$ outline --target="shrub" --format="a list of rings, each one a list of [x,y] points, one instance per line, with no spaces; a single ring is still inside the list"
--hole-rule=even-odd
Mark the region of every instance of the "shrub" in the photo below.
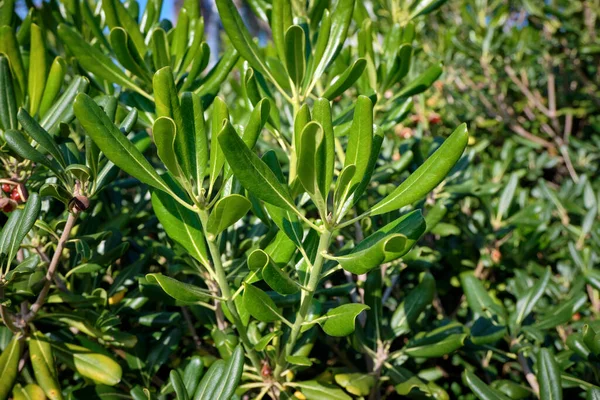
[[[13,1],[4,1],[0,17],[0,147],[2,162],[0,257],[0,399],[108,397],[200,399],[259,398],[332,399],[413,397],[503,399],[600,396],[596,386],[600,337],[597,256],[598,183],[590,162],[598,158],[597,143],[584,145],[590,130],[572,130],[575,123],[593,125],[595,94],[568,86],[569,98],[557,101],[553,50],[566,48],[560,29],[550,30],[557,40],[540,48],[527,39],[563,21],[564,29],[594,10],[495,6],[427,1],[404,3],[338,1],[250,1],[242,14],[232,0],[216,0],[224,51],[211,55],[198,1],[185,0],[174,24],[161,18],[162,0],[148,0],[141,14],[138,1],[77,1],[42,3],[21,17]],[[542,85],[532,75],[547,67],[547,100],[532,85]],[[501,26],[521,9],[533,26]],[[270,34],[267,43],[256,43],[248,25]],[[519,69],[505,63],[508,54],[518,54]],[[428,25],[434,22],[445,39],[437,40]],[[580,109],[568,108],[583,95]],[[584,57],[596,57],[585,43]],[[464,119],[477,131],[470,137]],[[441,80],[444,61],[450,71]]]

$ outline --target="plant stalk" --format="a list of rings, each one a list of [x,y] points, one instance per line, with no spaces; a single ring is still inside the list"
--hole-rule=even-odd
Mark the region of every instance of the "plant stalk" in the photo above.
[[[221,261],[221,255],[215,241],[208,240],[207,232],[204,232],[210,253],[213,260],[213,264],[216,276],[217,283],[221,291],[221,296],[224,297],[227,306],[233,319],[234,325],[245,348],[248,356],[254,368],[259,372],[261,371],[261,362],[248,337],[246,329],[237,311],[229,284],[228,285],[226,274]],[[201,210],[198,212],[204,230],[207,225],[208,215],[206,210]]]
[[[303,292],[300,308],[297,314],[284,350],[280,353],[274,373],[275,379],[279,379],[280,376],[287,364],[286,357],[292,354],[302,326],[306,319],[315,292],[321,277],[321,273],[325,259],[322,254],[328,250],[332,235],[332,231],[325,229],[321,235],[315,261],[310,272],[309,281],[305,291]]]

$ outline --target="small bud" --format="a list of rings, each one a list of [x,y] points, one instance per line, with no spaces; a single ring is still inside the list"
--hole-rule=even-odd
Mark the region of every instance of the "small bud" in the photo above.
[[[10,193],[12,189],[11,187],[12,186],[7,183],[3,183],[1,187],[3,192],[8,193]]]
[[[72,198],[69,202],[69,210],[73,212],[81,212],[86,210],[89,208],[90,204],[88,197],[81,195],[77,195]]]

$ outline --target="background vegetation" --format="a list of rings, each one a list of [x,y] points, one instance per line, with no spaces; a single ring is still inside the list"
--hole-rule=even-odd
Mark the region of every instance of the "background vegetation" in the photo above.
[[[225,399],[233,396],[311,399],[393,398],[524,399],[600,398],[599,158],[600,154],[598,0],[581,1],[299,1],[253,0],[241,4],[220,0],[213,5],[186,0],[174,23],[160,18],[161,2],[64,0],[39,3],[6,1],[0,4],[0,183],[0,318],[0,399],[125,398]],[[257,164],[274,177],[272,192],[243,174]],[[198,140],[186,144],[178,133],[187,132]],[[308,155],[323,154],[327,167]],[[364,175],[345,171],[350,164]],[[394,189],[409,188],[403,198]]]

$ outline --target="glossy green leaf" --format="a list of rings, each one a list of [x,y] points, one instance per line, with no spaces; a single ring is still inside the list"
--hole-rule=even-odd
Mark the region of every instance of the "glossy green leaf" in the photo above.
[[[0,26],[0,53],[3,53],[9,59],[12,74],[16,79],[17,86],[14,88],[17,99],[22,98],[27,89],[27,79],[24,65],[18,42],[17,42],[15,34],[12,27],[8,26]]]
[[[294,84],[298,86],[301,84],[304,77],[306,65],[305,54],[305,34],[302,28],[297,25],[292,25],[285,31],[285,62],[288,74]]]
[[[227,362],[223,371],[219,379],[219,384],[214,392],[212,392],[209,398],[217,400],[227,400],[231,398],[234,393],[241,378],[243,370],[245,353],[242,346],[238,345],[233,352],[230,358]]]
[[[319,174],[318,170],[321,166],[319,160],[318,148],[320,147],[323,140],[323,129],[318,123],[314,122],[307,123],[301,133],[300,146],[298,149],[298,160],[297,171],[298,177],[304,188],[310,195],[315,195],[319,188],[317,179]]]
[[[20,334],[15,334],[10,342],[0,356],[0,377],[3,377],[0,381],[0,399],[6,399],[12,388],[16,380],[18,373],[18,365],[21,354],[21,346],[22,338]]]
[[[329,335],[339,337],[347,336],[353,333],[355,329],[355,318],[363,311],[369,309],[369,307],[363,304],[355,304],[345,304],[330,310],[322,317],[317,320],[324,332]]]
[[[504,338],[507,334],[507,330],[506,326],[499,324],[493,320],[484,317],[480,317],[475,322],[471,328],[471,334],[470,339],[474,344],[479,345],[493,344]]]
[[[425,231],[425,222],[420,211],[413,211],[386,225],[359,243],[351,252],[346,255],[332,257],[330,258],[338,262],[344,269],[355,274],[362,274],[369,271],[383,263],[394,260],[405,255]]]
[[[77,118],[87,133],[94,141],[106,156],[110,160],[121,169],[143,182],[157,189],[170,193],[171,191],[164,181],[136,147],[127,139],[113,123],[102,109],[88,96],[84,93],[77,95],[74,106],[74,111]]]
[[[368,374],[360,373],[339,373],[334,376],[336,383],[342,387],[347,391],[352,394],[356,396],[368,396],[371,392],[376,383],[375,377]]]
[[[462,347],[469,334],[461,324],[456,322],[445,325],[433,330],[416,335],[414,339],[410,341],[404,349],[405,353],[413,357],[434,358],[443,356],[449,354]]]
[[[244,292],[243,296],[244,304],[251,316],[260,321],[265,322],[271,322],[280,320],[279,310],[271,298],[262,290],[250,284],[244,283]]]
[[[178,163],[174,147],[175,143],[176,131],[177,129],[173,120],[168,117],[159,117],[154,122],[152,130],[153,136],[157,149],[157,153],[159,157],[163,162],[169,171],[175,176],[181,176],[182,173]]]
[[[28,80],[29,110],[31,114],[35,115],[39,108],[44,91],[47,73],[46,68],[46,48],[44,38],[44,33],[38,25],[32,23],[31,28],[31,39],[30,64]]]
[[[321,55],[319,49],[319,44],[317,44],[317,49],[315,53],[315,61],[314,68],[309,75],[315,80],[319,79],[324,72],[335,59],[341,50],[346,39],[350,23],[351,23],[354,9],[355,0],[341,0],[337,2],[336,8],[331,13],[331,30],[328,38],[325,38],[327,44]]]
[[[201,400],[205,399],[212,398],[212,395],[220,383],[220,379],[224,372],[225,368],[225,361],[221,360],[216,360],[210,367],[205,374],[200,382],[196,391],[194,395],[194,400]]]
[[[0,268],[4,265],[10,266],[10,264],[16,256],[22,242],[34,225],[40,212],[41,206],[41,200],[38,194],[32,193],[22,211],[14,211],[0,234]],[[15,223],[10,223],[13,218],[15,219]]]
[[[151,81],[150,74],[142,57],[139,53],[125,29],[119,27],[115,27],[111,31],[109,36],[111,45],[117,59],[122,66],[133,74],[147,82]]]
[[[492,388],[487,385],[479,378],[472,372],[466,370],[463,374],[464,379],[467,384],[471,390],[479,400],[510,400],[509,398],[500,392]]]
[[[69,85],[59,98],[50,107],[39,124],[48,132],[53,135],[59,131],[61,123],[69,123],[74,117],[73,103],[79,93],[83,93],[87,91],[90,82],[85,78],[80,76],[75,76]],[[50,79],[48,83],[50,85]]]
[[[315,101],[313,108],[313,115],[314,121],[320,124],[323,131],[323,140],[318,151],[320,155],[318,159],[322,160],[323,164],[317,170],[317,179],[319,183],[319,188],[325,199],[330,190],[333,179],[335,163],[335,141],[330,104],[327,99],[321,98]]]
[[[204,372],[204,363],[201,357],[196,355],[191,358],[188,363],[184,370],[183,379],[186,390],[191,398],[196,391],[196,390],[200,381],[200,379]]]
[[[563,394],[561,384],[561,371],[559,366],[553,355],[548,348],[541,348],[538,353],[537,360],[537,367],[538,371],[537,375],[540,392],[540,400],[562,400]]]
[[[59,385],[51,346],[48,339],[38,331],[29,339],[29,349],[30,359],[35,377],[37,382],[43,390],[47,397],[51,400],[62,400],[61,390]]]
[[[32,138],[46,151],[63,167],[67,167],[63,154],[54,140],[47,131],[42,128],[35,119],[33,119],[29,113],[24,109],[20,109],[18,115],[18,119],[25,132]]]
[[[353,121],[350,129],[344,164],[345,167],[349,165],[355,165],[356,169],[351,182],[352,185],[358,183],[363,179],[369,163],[373,138],[373,105],[370,99],[365,96],[359,96],[356,102]]]
[[[0,125],[4,130],[9,129],[18,129],[17,118],[17,102],[13,80],[12,74],[10,70],[9,61],[4,55],[0,55]]]
[[[194,159],[191,166],[195,166],[195,171],[192,171],[195,180],[198,187],[202,185],[206,169],[208,165],[209,150],[208,145],[207,127],[204,118],[204,110],[201,99],[198,95],[188,92],[183,92],[181,99],[181,110],[183,121],[183,135],[193,137]]]
[[[208,240],[214,240],[219,234],[239,220],[244,217],[251,207],[251,204],[249,200],[242,196],[237,194],[232,194],[219,200],[211,211],[207,224],[206,229],[208,236]]]
[[[503,306],[497,302],[492,298],[483,284],[473,273],[468,271],[461,274],[460,275],[461,284],[468,302],[470,308],[475,315],[487,317],[497,316],[501,318],[506,318],[506,311]]]
[[[459,159],[463,152],[467,144],[468,138],[468,134],[465,123],[456,129],[453,133],[428,159],[399,186],[395,190],[374,206],[371,210],[371,215],[377,215],[401,208],[422,198],[437,186],[446,176]]]
[[[550,329],[567,322],[571,319],[573,315],[581,309],[585,305],[587,298],[584,293],[579,292],[574,294],[569,298],[554,306],[546,308],[544,314],[538,317],[534,325],[538,329]]]
[[[325,91],[321,97],[332,100],[341,95],[357,81],[365,70],[367,63],[364,58],[359,58],[340,75]]]
[[[201,289],[194,285],[188,284],[158,273],[155,273],[146,275],[147,282],[156,283],[170,296],[177,300],[187,304],[194,304],[200,302],[205,302],[210,300],[210,297],[207,291]]]
[[[292,18],[293,20],[291,1],[277,1],[272,3],[271,22],[270,26],[271,26],[272,37],[280,59],[285,60],[286,54],[286,48],[285,33],[292,24]]]
[[[435,64],[427,69],[414,80],[402,88],[400,92],[396,94],[396,97],[403,98],[415,95],[423,92],[429,88],[437,79],[442,73],[443,69],[441,64]]]
[[[222,168],[225,163],[226,159],[218,139],[220,132],[228,130],[231,135],[239,136],[229,121],[229,111],[227,105],[221,98],[218,97],[214,99],[213,105],[211,129],[211,137],[210,160],[209,172],[210,188],[211,188],[218,178]],[[227,125],[224,124],[227,120]]]
[[[535,306],[544,293],[550,280],[551,270],[548,266],[545,271],[544,275],[539,279],[536,282],[525,294],[525,295],[518,300],[515,313],[516,323],[521,324],[526,317],[532,312]]]
[[[153,30],[151,36],[150,44],[152,51],[152,59],[155,70],[159,70],[163,68],[171,65],[171,60],[167,35],[163,29],[159,27]]]
[[[209,265],[207,251],[202,228],[198,215],[178,203],[169,194],[159,191],[152,192],[152,206],[157,217],[163,226],[168,236],[183,247],[191,256],[205,265]]]
[[[397,337],[411,331],[418,318],[427,306],[431,304],[434,298],[436,287],[434,277],[428,272],[423,274],[420,283],[413,289],[410,292],[398,306],[392,315],[390,322],[390,326]]]
[[[311,360],[308,357],[304,356],[299,356],[289,355],[287,356],[286,357],[286,361],[290,364],[301,366],[309,367],[313,364]]]
[[[13,400],[45,400],[46,396],[44,392],[41,387],[35,384],[29,384],[24,387],[23,388],[20,384],[16,384],[13,389]]]
[[[270,332],[265,335],[255,344],[254,349],[258,351],[264,351],[267,346],[274,338],[279,336],[283,334],[282,330],[278,330],[276,331]]]
[[[87,348],[80,346],[66,343],[62,344],[51,342],[52,350],[59,360],[81,375],[97,383],[112,386],[116,385],[121,381],[122,371],[120,365],[111,358],[103,354],[96,353]]]
[[[109,57],[96,48],[92,46],[74,29],[63,24],[58,25],[58,34],[63,43],[75,54],[80,65],[87,71],[101,78],[137,92],[143,96],[148,97],[148,94],[141,89],[128,78],[122,70],[115,65]]]
[[[337,386],[320,382],[316,380],[307,381],[293,382],[293,387],[300,391],[304,396],[308,400],[352,400],[352,397],[347,394]]]
[[[169,380],[175,391],[176,397],[177,400],[189,400],[189,395],[182,379],[179,373],[175,370],[170,370]]]
[[[262,276],[264,280],[273,290],[282,295],[290,295],[299,292],[299,286],[291,279],[287,273],[277,266],[269,259],[262,269]]]
[[[44,89],[43,95],[39,107],[39,116],[45,116],[47,112],[51,107],[59,93],[63,83],[67,68],[65,60],[62,57],[58,56],[53,61],[48,74]]]
[[[259,159],[246,145],[233,129],[228,121],[218,137],[220,145],[235,175],[246,189],[260,199],[281,208],[291,210],[295,208],[293,201],[286,187],[281,184],[275,175],[264,162]]]

